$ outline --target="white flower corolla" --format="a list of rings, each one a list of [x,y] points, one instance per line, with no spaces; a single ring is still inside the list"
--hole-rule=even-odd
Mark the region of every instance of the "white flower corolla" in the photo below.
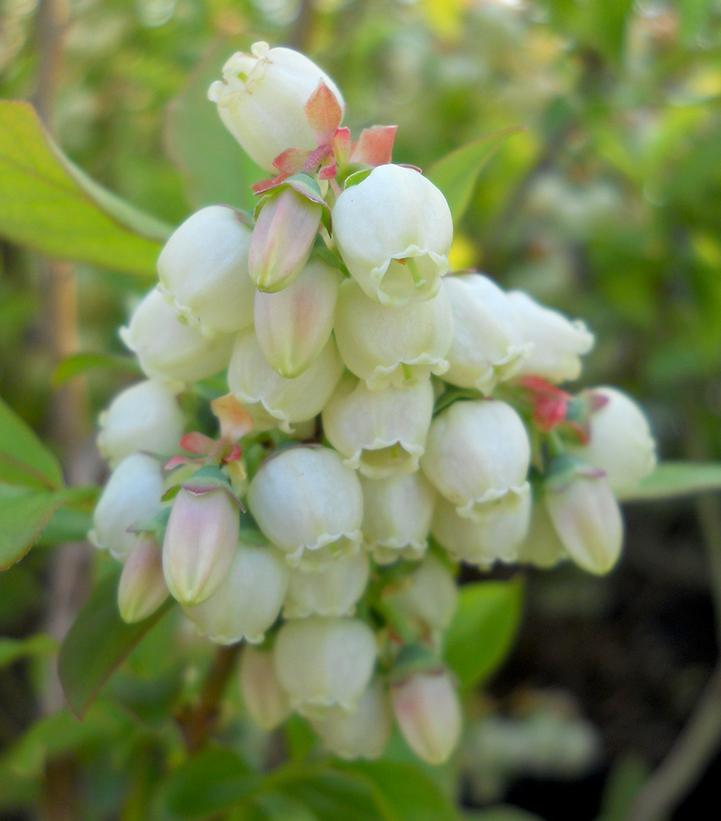
[[[453,331],[451,306],[444,288],[432,299],[401,307],[383,306],[366,297],[353,280],[342,283],[339,293],[334,331],[341,357],[348,368],[372,389],[394,386],[398,387],[427,378],[430,374],[441,375],[448,369],[448,362],[446,356],[451,344]]]
[[[481,519],[489,506],[503,504],[507,496],[519,496],[528,492],[527,476],[530,460],[530,445],[524,425],[516,411],[508,404],[495,400],[456,401],[437,416],[432,423],[421,465],[428,479],[447,500],[453,503],[460,516]]]
[[[611,488],[619,496],[632,491],[642,479],[651,473],[656,465],[656,447],[647,419],[638,405],[624,393],[612,387],[604,386],[589,390],[590,395],[606,400],[604,404],[590,414],[590,439],[587,445],[574,449],[575,454],[591,465],[604,471]]]
[[[412,301],[429,299],[438,292],[441,277],[448,271],[448,254],[452,240],[453,228],[450,210],[442,192],[417,170],[388,163],[377,167],[363,181],[344,190],[336,202],[332,212],[333,235],[341,255],[351,274],[368,296],[384,304],[402,305]]]
[[[507,495],[500,503],[491,505],[484,509],[481,515],[473,519],[459,516],[454,505],[442,498],[437,500],[431,528],[434,538],[455,558],[483,569],[489,568],[496,561],[508,563],[517,561],[521,543],[529,532],[531,505],[530,489],[526,487],[520,492]]]
[[[288,591],[283,610],[284,618],[304,618],[312,615],[327,616],[341,616],[352,615],[356,604],[365,591],[369,576],[369,559],[363,551],[358,553],[340,556],[321,570],[313,569],[295,568],[291,573]]]
[[[573,380],[579,377],[582,367],[581,357],[593,349],[594,337],[581,320],[570,320],[562,314],[539,304],[524,292],[512,291],[508,295],[516,310],[524,338],[531,346],[527,355],[520,364],[517,373],[521,375],[536,375],[555,383]]]
[[[203,208],[186,219],[169,238],[159,256],[157,266],[161,291],[171,303],[182,318],[208,336],[235,332],[252,325],[254,285],[248,274],[248,254],[251,232],[237,211],[227,206],[215,205]]]
[[[244,704],[252,720],[265,731],[271,731],[281,724],[290,714],[291,708],[287,693],[282,688],[276,674],[272,652],[248,645],[243,650],[239,666],[240,686]]]
[[[389,592],[389,599],[395,608],[400,609],[404,616],[414,622],[418,622],[423,629],[437,635],[449,627],[457,606],[458,592],[453,574],[435,555],[427,555],[415,570],[400,580]]]
[[[427,539],[432,517],[436,495],[434,490],[420,471],[412,474],[397,475],[381,479],[360,478],[363,491],[363,532],[365,544],[378,563],[390,563],[399,559],[418,559],[425,553],[428,543]]]
[[[177,450],[184,426],[184,416],[176,400],[174,391],[165,383],[155,380],[146,380],[133,385],[119,393],[99,418],[100,430],[97,439],[98,450],[110,464],[114,465],[133,452],[146,451],[161,454],[168,454]]]
[[[135,453],[126,457],[114,469],[96,505],[93,518],[93,528],[88,535],[89,540],[98,548],[108,550],[116,558],[123,560],[138,546],[141,536],[132,528],[146,523],[160,512],[163,490],[163,477],[161,465],[155,458],[143,453]]]
[[[391,688],[391,697],[394,714],[402,734],[409,746],[418,757],[430,764],[437,765],[446,761],[453,751],[459,739],[462,727],[461,709],[454,685],[448,673],[444,670],[416,673],[393,684]]]
[[[250,54],[237,52],[228,59],[222,69],[223,80],[212,82],[208,92],[209,99],[217,104],[219,114],[226,127],[251,158],[265,170],[274,171],[273,160],[288,148],[312,149],[316,146],[317,138],[306,118],[305,105],[321,81],[330,89],[342,109],[344,105],[340,92],[331,78],[303,54],[284,47],[269,48],[266,42],[257,42],[252,45]]]
[[[552,523],[545,505],[540,499],[533,502],[528,531],[522,543],[518,546],[516,559],[519,564],[529,564],[544,569],[554,567],[562,561],[568,559],[568,555]]]
[[[616,563],[620,555],[623,539],[623,521],[618,503],[604,475],[576,473],[569,481],[545,483],[544,500],[551,521],[566,551],[575,563],[588,572],[598,575],[607,574]]]
[[[309,367],[293,380],[281,376],[267,363],[253,329],[240,333],[236,340],[228,368],[228,383],[230,391],[243,403],[253,419],[256,431],[276,427],[286,432],[291,432],[293,424],[308,421],[319,413],[330,397],[343,371],[343,366],[332,338],[327,343]]]
[[[162,553],[163,569],[167,586],[174,598],[182,604],[193,605],[200,603],[217,591],[226,578],[237,551],[239,527],[239,509],[237,501],[224,488],[214,487],[194,489],[182,487],[174,499],[164,537]]]
[[[322,553],[323,559],[337,555],[356,552],[361,544],[362,493],[359,481],[353,470],[345,466],[336,452],[328,448],[316,446],[300,446],[286,449],[266,461],[254,477],[248,490],[248,505],[260,528],[268,539],[285,553],[292,565],[307,559],[306,564],[313,564],[313,553]]]
[[[184,613],[201,633],[215,643],[232,644],[242,640],[257,644],[263,641],[266,632],[276,621],[287,591],[289,570],[281,554],[272,547],[265,546],[261,547],[240,543],[237,547],[233,560],[220,585],[211,596],[198,604],[184,607]]]
[[[175,310],[157,288],[148,293],[134,311],[127,327],[121,328],[120,335],[126,346],[138,357],[142,370],[147,376],[164,380],[180,387],[215,374],[224,369],[228,363],[233,340],[231,335],[219,335],[209,338],[202,335],[200,331],[178,317]]]
[[[389,740],[392,728],[392,716],[389,697],[381,682],[376,677],[362,694],[354,710],[346,711],[339,707],[328,708],[322,715],[310,719],[310,723],[328,750],[335,755],[350,760],[359,758],[374,759],[381,756]]]
[[[375,638],[371,629],[362,620],[312,617],[311,618],[286,622],[279,631],[273,649],[276,672],[281,685],[288,694],[293,708],[304,714],[322,715],[323,708],[337,706],[346,710],[354,709],[372,677],[377,652]]]
[[[443,377],[444,381],[460,387],[476,389],[488,395],[497,384],[510,378],[517,372],[523,359],[532,346],[524,340],[522,329],[513,304],[506,294],[489,278],[478,272],[446,277],[442,287],[447,291],[453,314],[453,342],[447,356],[449,368]]]
[[[339,285],[341,279],[340,272],[319,260],[311,260],[293,283],[278,293],[256,292],[254,304],[255,333],[259,345],[268,363],[284,378],[295,378],[307,369],[318,356],[329,340],[332,331]]]
[[[160,547],[151,536],[143,536],[136,547],[125,561],[118,586],[118,608],[122,619],[127,623],[134,623],[144,620],[157,610],[167,598],[168,592],[163,575]]]
[[[344,458],[345,464],[360,471],[366,477],[379,478],[416,471],[425,448],[425,442],[431,422],[434,398],[430,379],[405,387],[373,391],[350,374],[345,374],[322,413],[323,430],[329,441]]]

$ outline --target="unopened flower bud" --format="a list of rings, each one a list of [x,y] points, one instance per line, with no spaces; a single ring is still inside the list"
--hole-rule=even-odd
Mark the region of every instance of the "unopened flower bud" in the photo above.
[[[379,679],[374,679],[362,694],[354,710],[347,711],[337,707],[328,708],[322,715],[311,718],[311,725],[331,753],[345,759],[355,759],[359,758],[374,759],[381,756],[389,740],[392,727],[392,718],[389,697]]]
[[[283,611],[284,618],[304,618],[311,615],[328,616],[341,616],[352,615],[356,604],[365,591],[369,575],[369,562],[366,553],[359,553],[339,556],[321,570],[296,568],[291,573],[288,592]]]
[[[436,493],[420,471],[413,474],[392,476],[382,479],[361,478],[363,493],[363,528],[364,540],[378,563],[390,563],[400,558],[419,559],[427,549],[427,537],[432,517]]]
[[[352,469],[345,466],[336,452],[325,447],[306,446],[288,448],[265,462],[252,480],[248,494],[248,505],[260,528],[269,540],[287,554],[288,561],[296,564],[303,559],[313,564],[313,553],[322,552],[323,558],[357,551],[361,541],[362,493],[359,481]]]
[[[519,416],[507,403],[494,400],[474,400],[470,401],[457,401],[435,418],[431,427],[424,456],[421,463],[427,478],[446,499],[453,503],[461,516],[480,519],[490,505],[498,505],[506,496],[526,494],[528,486],[526,479],[530,460],[530,447],[527,433]]]
[[[448,253],[451,245],[453,229],[451,213],[442,192],[418,171],[397,165],[388,164],[376,167],[365,180],[344,190],[338,199],[332,211],[333,234],[342,257],[352,275],[369,297],[384,304],[402,305],[412,301],[429,299],[438,292],[441,276],[448,271]]]
[[[311,260],[293,283],[279,293],[256,292],[254,304],[255,332],[258,343],[268,363],[284,378],[295,378],[305,371],[319,355],[329,340],[333,327],[335,309],[340,281],[340,272],[318,260]]]
[[[453,342],[447,356],[450,367],[444,376],[444,380],[459,387],[474,388],[488,395],[497,384],[512,377],[518,370],[531,345],[524,340],[521,326],[512,303],[508,296],[489,278],[477,273],[445,277],[443,285],[448,294],[453,312]]]
[[[190,216],[173,233],[162,250],[157,263],[161,291],[169,298],[179,315],[192,325],[197,325],[203,335],[210,336],[219,333],[231,333],[252,325],[252,315],[254,287],[248,273],[248,255],[251,232],[237,211],[227,206],[215,205],[203,208]]]
[[[396,474],[411,473],[417,470],[431,422],[434,401],[433,390],[429,379],[406,387],[371,391],[366,384],[347,374],[342,379],[322,413],[323,429],[329,441],[345,458],[345,464],[358,469],[363,475],[373,478],[381,478]]]
[[[546,506],[541,499],[533,502],[528,530],[524,541],[518,546],[516,560],[521,564],[529,564],[544,569],[553,567],[569,557],[550,519]]]
[[[291,710],[288,696],[279,683],[275,669],[272,652],[258,649],[249,645],[243,649],[239,668],[241,692],[245,706],[252,720],[264,730],[271,731],[281,724],[289,715]]]
[[[354,281],[345,281],[340,288],[335,327],[335,335],[341,356],[347,367],[373,390],[389,386],[401,386],[427,378],[430,374],[441,375],[448,369],[447,353],[451,345],[453,330],[450,302],[444,288],[432,299],[399,307],[380,305],[364,295]]]
[[[262,206],[252,233],[248,261],[250,277],[260,291],[273,293],[281,290],[291,284],[299,274],[307,262],[319,227],[322,213],[322,206],[300,194],[290,187],[284,187],[280,192],[275,194]]]
[[[588,444],[575,450],[576,454],[589,464],[604,471],[611,489],[619,495],[632,491],[643,478],[652,472],[656,464],[655,442],[651,434],[648,422],[639,406],[625,394],[614,388],[605,386],[586,392],[605,401],[598,409],[592,411],[590,418],[590,438]]]
[[[121,617],[127,624],[141,621],[148,617],[160,607],[169,595],[164,581],[160,548],[154,539],[148,536],[143,536],[125,562],[118,586],[118,606]]]
[[[212,595],[226,578],[236,553],[239,529],[239,512],[237,503],[226,490],[220,487],[203,487],[195,489],[182,487],[174,499],[163,542],[163,567],[167,586],[174,598],[184,605],[198,604]]]
[[[427,555],[416,569],[399,581],[389,592],[388,596],[394,607],[400,608],[406,618],[419,625],[424,632],[439,635],[448,628],[455,612],[458,596],[454,577],[447,567],[434,555]]]
[[[333,81],[322,70],[303,54],[284,47],[270,48],[266,42],[256,42],[251,47],[251,54],[237,52],[228,59],[222,70],[223,80],[212,83],[208,93],[209,99],[217,104],[220,116],[224,124],[250,157],[262,168],[273,171],[273,160],[288,148],[312,149],[316,146],[317,138],[306,118],[305,105],[321,81],[329,88],[343,109],[344,104],[341,94]]]
[[[237,399],[244,404],[253,419],[256,430],[278,427],[289,433],[293,424],[308,421],[319,413],[330,397],[344,369],[332,338],[327,343],[309,367],[297,377],[290,379],[280,376],[266,361],[253,329],[240,333],[236,340],[228,369],[228,386]]]
[[[580,375],[582,367],[581,358],[593,348],[594,338],[583,322],[570,320],[562,314],[539,304],[525,293],[518,291],[513,291],[508,294],[516,310],[525,341],[531,345],[528,355],[523,359],[517,372],[521,375],[533,375],[542,377],[554,383],[558,383],[576,379]]]
[[[173,392],[165,383],[154,380],[147,380],[131,386],[117,395],[106,410],[99,416],[100,430],[97,441],[99,451],[110,464],[114,465],[133,452],[146,451],[162,454],[172,453],[177,447],[184,428],[184,417]]]
[[[257,547],[241,543],[236,546],[230,567],[224,573],[220,584],[209,597],[200,603],[185,607],[184,612],[200,632],[217,644],[232,644],[244,639],[252,644],[262,642],[266,632],[276,621],[287,591],[289,571],[281,555],[271,547]]]
[[[393,684],[391,688],[391,697],[394,713],[402,734],[409,746],[418,757],[430,764],[436,765],[444,763],[452,753],[460,736],[462,723],[460,706],[455,688],[448,673],[444,670],[415,673]]]
[[[370,680],[376,657],[376,644],[373,632],[364,622],[352,619],[310,617],[311,618],[286,622],[279,631],[273,648],[276,671],[282,687],[288,692],[293,708],[307,714],[322,712],[322,708],[338,706],[346,710],[354,709]]]
[[[225,368],[229,360],[233,337],[229,335],[218,335],[212,338],[204,337],[198,329],[181,320],[157,288],[148,293],[135,310],[127,327],[121,329],[120,334],[125,345],[137,355],[144,373],[151,378],[163,379],[180,386],[211,376]]]
[[[163,491],[163,477],[160,462],[145,453],[134,453],[124,458],[113,471],[96,505],[93,518],[93,529],[89,534],[89,539],[96,547],[109,550],[115,558],[124,559],[138,546],[140,537],[133,527],[145,522],[158,514],[161,508],[161,498]]]

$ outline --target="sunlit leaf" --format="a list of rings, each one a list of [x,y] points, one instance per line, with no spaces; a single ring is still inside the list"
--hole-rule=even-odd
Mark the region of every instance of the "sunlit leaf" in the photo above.
[[[6,570],[22,559],[35,543],[55,512],[64,503],[62,494],[8,485],[0,485],[0,570]]]
[[[659,464],[652,474],[641,481],[638,487],[633,490],[623,494],[622,500],[631,502],[636,501],[651,501],[691,495],[704,492],[721,491],[721,463],[667,462]]]
[[[142,374],[137,359],[117,354],[92,352],[79,352],[65,357],[57,366],[52,377],[52,381],[55,386],[61,386],[77,376],[83,375],[92,370],[100,369],[111,370],[128,374]]]

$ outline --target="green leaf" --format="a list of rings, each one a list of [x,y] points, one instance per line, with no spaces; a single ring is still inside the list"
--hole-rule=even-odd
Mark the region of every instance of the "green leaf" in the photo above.
[[[78,509],[67,507],[62,507],[54,512],[48,523],[36,541],[37,546],[50,546],[70,542],[84,541],[88,533],[92,526],[92,508],[86,509]]]
[[[434,163],[427,171],[428,178],[441,189],[447,200],[455,223],[462,217],[468,206],[480,172],[488,161],[509,137],[525,130],[521,127],[510,127],[491,134],[460,147]]]
[[[601,812],[597,821],[624,821],[631,817],[631,810],[636,797],[648,778],[650,773],[648,765],[640,758],[633,754],[622,755],[615,763],[607,780],[604,792]]]
[[[396,821],[379,799],[376,790],[367,780],[348,773],[321,767],[313,768],[306,766],[287,769],[276,774],[278,778],[269,778],[270,784],[279,785],[282,794],[296,801],[322,819],[343,819],[343,821],[367,821],[371,819],[382,821]]]
[[[50,489],[62,487],[63,479],[60,464],[53,454],[43,445],[26,423],[0,398],[0,482]]]
[[[145,621],[133,624],[123,622],[117,609],[116,598],[119,572],[112,572],[100,580],[76,618],[62,644],[58,662],[59,675],[68,704],[77,717],[81,718],[95,698],[99,690],[116,668],[172,605],[168,602]]]
[[[87,352],[79,352],[66,357],[58,364],[53,373],[52,378],[53,385],[57,387],[62,386],[72,379],[94,369],[104,369],[136,375],[142,374],[137,360],[133,357],[118,354]]]
[[[721,490],[721,463],[667,462],[659,464],[652,474],[641,481],[639,485],[632,491],[623,494],[622,501],[626,502],[643,501],[651,501],[686,496],[694,494]]]
[[[132,207],[94,182],[68,159],[53,141],[32,106],[25,102],[2,100],[0,104],[0,235],[57,258],[84,261],[113,270],[151,276],[162,243],[169,234],[169,227]]]
[[[543,821],[543,819],[539,816],[509,805],[500,805],[483,810],[465,813],[463,817],[469,821]]]
[[[37,634],[24,639],[14,639],[4,638],[0,639],[0,668],[12,664],[20,659],[37,656],[50,655],[57,649],[57,641],[47,634]]]
[[[0,485],[0,570],[6,570],[23,558],[38,539],[55,512],[63,503],[65,497],[63,493],[55,493],[26,488],[4,485]]]
[[[486,678],[496,670],[508,654],[519,626],[522,612],[523,587],[519,580],[506,581],[485,581],[466,585],[460,589],[459,603],[455,616],[446,636],[446,660],[455,673],[461,685],[468,688]]]
[[[224,203],[252,211],[256,203],[256,198],[251,189],[251,184],[269,176],[250,159],[221,122],[216,106],[207,99],[207,89],[212,81],[220,78],[222,65],[232,50],[225,42],[219,42],[213,46],[193,74],[184,90],[168,108],[165,133],[168,152],[184,178],[188,197],[194,207],[218,203]]]

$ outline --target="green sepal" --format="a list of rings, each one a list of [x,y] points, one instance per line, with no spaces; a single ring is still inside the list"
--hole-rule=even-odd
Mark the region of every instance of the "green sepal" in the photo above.
[[[418,673],[425,673],[438,672],[445,669],[443,663],[432,649],[422,644],[415,643],[404,645],[397,656],[390,674],[390,684],[396,684]]]
[[[578,457],[568,453],[563,453],[553,458],[550,463],[545,474],[544,486],[552,491],[561,491],[566,487],[577,477],[593,478],[602,475],[601,471],[591,466]]]
[[[238,500],[232,488],[230,480],[226,473],[221,469],[215,465],[205,465],[194,473],[183,483],[183,487],[193,492],[201,493],[211,491],[215,489],[222,489],[227,491],[233,499]]]
[[[434,417],[457,401],[484,399],[483,395],[478,391],[474,389],[451,387],[444,391],[444,393],[439,396],[434,405],[433,414]]]
[[[359,184],[365,180],[371,174],[374,169],[370,167],[363,167],[348,174],[343,181],[343,186],[344,190]]]

